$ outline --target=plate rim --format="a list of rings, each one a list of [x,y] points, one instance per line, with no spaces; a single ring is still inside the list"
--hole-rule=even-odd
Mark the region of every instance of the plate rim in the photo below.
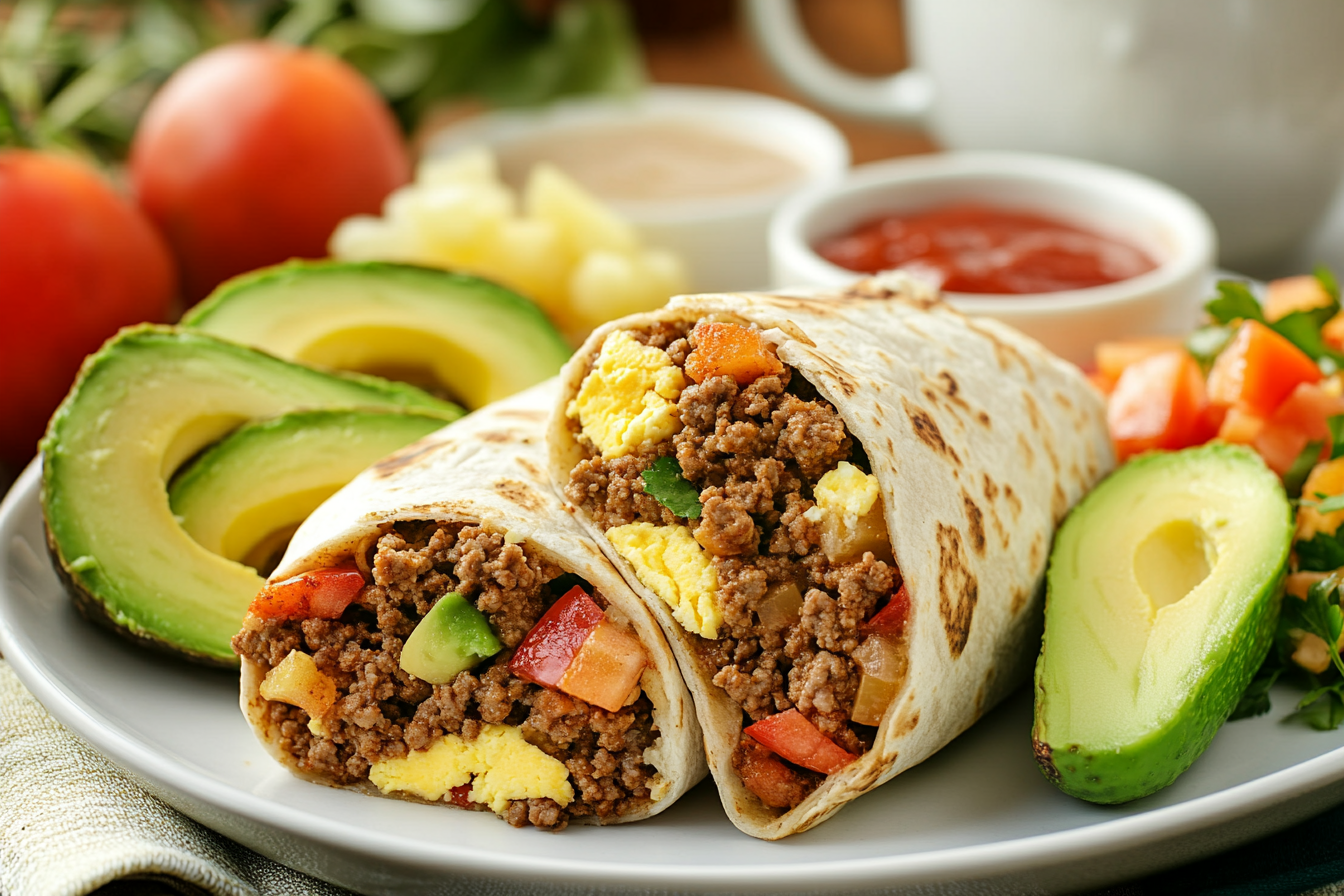
[[[882,856],[772,864],[753,863],[740,865],[640,864],[510,854],[507,866],[500,865],[497,855],[448,843],[428,844],[361,829],[356,840],[339,821],[315,815],[216,780],[159,751],[83,700],[38,657],[26,634],[12,626],[7,591],[0,586],[0,650],[20,680],[51,715],[129,775],[246,822],[288,836],[300,835],[327,847],[426,870],[472,874],[494,879],[526,882],[646,887],[654,879],[664,886],[764,891],[809,889],[823,891],[986,878],[1062,866],[1084,859],[1096,860],[1166,840],[1173,835],[1193,833],[1270,808],[1344,779],[1344,746],[1269,774],[1173,805],[1059,831],[985,843]],[[12,530],[22,525],[24,504],[39,499],[41,456],[23,471],[0,504],[0,583],[7,568]],[[254,844],[238,840],[242,846],[266,854]]]

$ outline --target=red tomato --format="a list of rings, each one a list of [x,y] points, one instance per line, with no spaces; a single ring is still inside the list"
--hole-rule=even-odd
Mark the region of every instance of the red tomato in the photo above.
[[[339,221],[354,214],[377,212],[387,194],[410,178],[409,157],[395,120],[384,102],[351,66],[321,52],[277,44],[248,42],[224,46],[199,56],[175,73],[148,105],[134,138],[130,158],[130,173],[141,206],[163,231],[180,263],[186,296],[196,301],[227,277],[294,257],[324,258],[328,239]]]
[[[744,729],[744,733],[788,761],[823,774],[830,774],[846,766],[857,757],[836,744],[824,735],[795,708],[767,717]]]
[[[1268,417],[1300,382],[1314,383],[1323,377],[1313,360],[1284,337],[1258,322],[1248,320],[1243,323],[1229,345],[1220,353],[1209,374],[1208,395],[1212,403],[1225,406],[1239,405],[1252,414]]]
[[[306,618],[335,619],[340,617],[365,585],[363,574],[354,568],[342,567],[315,570],[266,586],[249,606],[249,613],[267,619],[285,619]]]
[[[171,256],[158,233],[133,204],[118,194],[94,171],[76,159],[21,150],[1,150],[0,155],[0,383],[4,384],[5,425],[0,428],[0,461],[18,465],[32,456],[48,419],[72,383],[83,358],[124,325],[167,319],[176,290],[176,276]]]
[[[1107,410],[1108,422],[1119,460],[1150,449],[1174,450],[1195,445],[1211,434],[1207,420],[1204,382],[1198,365],[1186,352],[1177,350],[1151,356],[1125,367],[1109,399]]]
[[[557,688],[569,667],[589,636],[606,618],[603,612],[580,587],[575,586],[550,607],[519,645],[509,664],[509,671],[515,676],[548,687]]]
[[[894,639],[899,639],[903,633],[910,607],[910,603],[907,586],[903,583],[887,604],[870,619],[860,625],[860,630],[865,634],[882,634]]]
[[[1304,383],[1298,385],[1269,417],[1253,441],[1253,447],[1264,459],[1269,467],[1281,475],[1287,472],[1309,441],[1322,441],[1322,457],[1328,457],[1331,444],[1330,433],[1326,422],[1329,417],[1344,413],[1344,399],[1328,394],[1315,384]]]

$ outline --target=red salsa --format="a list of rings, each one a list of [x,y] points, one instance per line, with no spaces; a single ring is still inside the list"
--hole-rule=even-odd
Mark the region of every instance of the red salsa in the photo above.
[[[888,215],[862,224],[845,234],[827,239],[815,247],[819,254],[832,263],[857,272],[872,273],[899,268],[928,276],[950,292],[985,294],[1034,294],[1086,288],[1120,281],[1151,271],[1157,265],[1147,254],[1134,246],[1031,212],[965,202],[906,215]]]

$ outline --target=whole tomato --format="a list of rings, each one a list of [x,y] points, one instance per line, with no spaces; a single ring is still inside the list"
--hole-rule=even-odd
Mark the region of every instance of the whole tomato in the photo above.
[[[227,277],[294,257],[325,257],[328,239],[338,222],[351,215],[377,212],[386,195],[409,179],[411,161],[391,111],[365,80],[346,63],[318,51],[264,42],[230,44],[203,54],[176,72],[152,99],[139,124],[131,146],[130,173],[139,203],[165,234],[179,263],[186,297],[194,302]]]
[[[63,156],[14,149],[0,151],[0,382],[3,386],[4,421],[0,428],[0,461],[18,465],[33,454],[47,420],[71,385],[82,359],[125,324],[166,320],[176,293],[176,275],[171,255],[159,234],[133,203],[116,192],[99,174],[81,162]]]

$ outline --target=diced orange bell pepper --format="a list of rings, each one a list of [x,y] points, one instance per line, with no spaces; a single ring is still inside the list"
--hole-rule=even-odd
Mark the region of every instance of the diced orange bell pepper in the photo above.
[[[1263,416],[1253,414],[1238,406],[1234,406],[1226,409],[1226,414],[1217,432],[1217,437],[1228,443],[1251,445],[1264,427],[1266,421]]]
[[[1269,467],[1283,476],[1310,441],[1322,441],[1322,457],[1328,457],[1331,443],[1327,419],[1332,416],[1344,413],[1344,399],[1331,395],[1313,383],[1301,383],[1293,391],[1266,420],[1264,427],[1251,444]]]
[[[1157,354],[1182,349],[1183,345],[1179,338],[1164,336],[1154,336],[1115,341],[1100,342],[1094,351],[1098,373],[1112,382],[1117,381],[1126,368],[1134,363]]]
[[[1108,401],[1108,423],[1119,459],[1152,449],[1174,450],[1198,444],[1208,430],[1204,384],[1198,364],[1184,350],[1154,355],[1132,364],[1125,369]]]
[[[696,347],[686,359],[685,372],[695,382],[700,383],[713,376],[732,376],[739,385],[747,385],[762,376],[781,374],[784,368],[775,353],[764,341],[758,329],[726,322],[698,323],[693,332]]]
[[[1226,406],[1238,405],[1247,411],[1267,418],[1300,383],[1315,383],[1322,378],[1321,371],[1313,360],[1284,337],[1259,322],[1248,320],[1243,323],[1231,342],[1219,355],[1210,372],[1208,382],[1208,398],[1211,403]]]
[[[1330,497],[1344,494],[1344,456],[1315,466],[1303,483],[1302,498],[1314,501],[1319,493]],[[1344,510],[1321,514],[1314,505],[1304,499],[1298,508],[1296,540],[1309,540],[1319,533],[1335,534],[1344,522]],[[1305,593],[1300,596],[1305,600]]]
[[[1264,298],[1263,308],[1266,319],[1270,321],[1278,320],[1293,312],[1331,305],[1331,298],[1319,280],[1314,275],[1300,275],[1271,281],[1267,285]]]

